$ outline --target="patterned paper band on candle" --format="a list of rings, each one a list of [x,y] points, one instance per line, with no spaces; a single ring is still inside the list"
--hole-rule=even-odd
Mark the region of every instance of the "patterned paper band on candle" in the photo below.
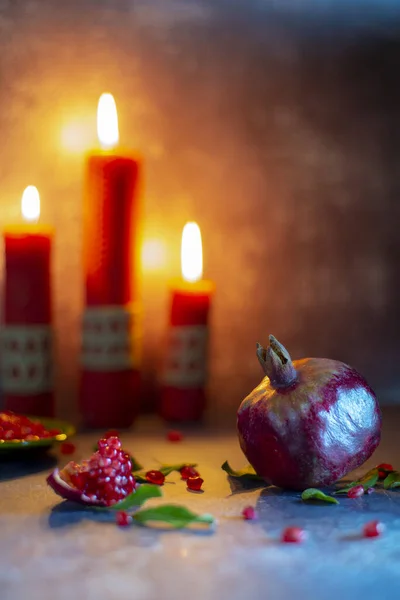
[[[169,331],[166,361],[163,377],[163,384],[180,388],[194,388],[201,387],[206,383],[207,371],[207,360],[208,330],[207,326],[200,325],[198,326],[172,326]]]
[[[0,338],[1,342],[1,381],[3,392],[9,394],[33,395],[51,391],[53,387],[52,358],[52,328],[47,325],[3,325]]]
[[[83,332],[82,355],[81,363],[84,368],[90,371],[118,371],[133,368],[137,368],[140,364],[141,337],[140,316],[140,309],[132,304],[127,306],[108,306],[90,307],[85,310],[83,321]]]

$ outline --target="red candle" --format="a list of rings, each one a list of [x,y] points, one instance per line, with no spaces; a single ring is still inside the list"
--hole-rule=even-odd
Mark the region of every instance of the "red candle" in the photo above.
[[[182,266],[182,279],[172,284],[171,295],[170,325],[169,329],[165,365],[162,377],[161,404],[161,414],[167,421],[196,421],[201,419],[205,408],[206,400],[205,388],[207,377],[207,355],[209,331],[208,322],[209,312],[214,286],[212,282],[202,279],[202,246],[200,230],[196,223],[186,223],[182,236],[181,258]]]
[[[141,162],[139,158],[114,147],[118,145],[118,121],[114,98],[108,94],[102,94],[98,108],[98,133],[102,149],[91,153],[87,158],[84,206],[84,221],[83,228],[85,287],[86,305],[83,320],[82,366],[81,389],[81,408],[84,424],[91,428],[129,427],[139,408],[139,326],[138,293],[134,275],[136,260],[138,221],[139,181]]]
[[[53,232],[51,228],[37,223],[40,213],[40,199],[37,189],[29,185],[24,192],[21,205],[23,216],[28,223],[7,227],[4,233],[5,253],[4,306],[4,321],[1,338],[1,379],[5,400],[5,407],[16,412],[41,416],[54,416],[54,403],[52,369],[52,310],[50,276],[51,252]]]

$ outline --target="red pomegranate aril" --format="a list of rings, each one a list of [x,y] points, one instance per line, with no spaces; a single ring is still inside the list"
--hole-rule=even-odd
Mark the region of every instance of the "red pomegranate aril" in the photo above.
[[[103,450],[107,447],[108,447],[107,439],[105,438],[103,438],[99,440],[98,439],[97,446],[98,451],[102,451]]]
[[[110,446],[117,449],[117,450],[121,449],[122,444],[118,437],[114,436],[111,437],[107,439],[108,445],[109,446]]]
[[[374,537],[378,537],[383,533],[384,529],[384,524],[378,521],[372,521],[365,524],[363,529],[363,533],[364,537],[372,538]]]
[[[367,489],[366,492],[367,494],[371,494],[375,492],[375,489],[372,487],[371,487]]]
[[[242,515],[245,520],[256,520],[257,518],[257,514],[255,508],[251,506],[248,506],[244,508],[242,512]]]
[[[121,486],[123,486],[127,484],[128,480],[128,478],[122,475],[118,475],[115,477],[115,481],[116,485]]]
[[[287,543],[301,543],[306,540],[307,536],[305,531],[299,527],[293,526],[285,528],[282,534],[281,541]]]
[[[150,483],[162,486],[164,484],[165,478],[164,474],[159,471],[155,470],[151,470],[146,473],[146,480]]]
[[[27,416],[14,413],[10,411],[0,412],[0,440],[38,440],[56,436],[62,432],[59,429],[47,430],[42,423],[30,420]]]
[[[85,475],[82,473],[77,472],[79,473],[72,474],[70,477],[71,482],[75,488],[81,489],[84,488],[87,479]]]
[[[350,498],[357,498],[363,495],[364,493],[364,488],[362,485],[358,485],[353,487],[348,491],[347,496]]]
[[[203,483],[204,483],[204,480],[200,477],[189,477],[186,481],[188,489],[192,490],[193,491],[200,491]]]
[[[183,439],[183,435],[180,431],[176,430],[171,430],[167,433],[167,437],[168,441],[173,442],[178,442],[182,440]]]
[[[110,461],[115,460],[118,455],[118,451],[114,447],[108,446],[103,449],[99,449],[104,457],[110,459]]]
[[[75,452],[76,448],[74,444],[70,442],[65,442],[61,444],[60,449],[61,454],[68,455],[72,454]]]
[[[130,459],[127,459],[125,463],[123,463],[120,467],[120,474],[127,474],[131,472],[132,468],[131,462]]]
[[[116,522],[118,526],[124,527],[129,526],[132,521],[132,518],[127,512],[123,511],[118,511],[116,514]]]
[[[385,479],[388,474],[389,473],[394,471],[394,469],[392,465],[387,463],[380,463],[376,468],[378,469],[379,473],[379,479]]]
[[[104,438],[109,439],[107,438],[115,437],[119,438],[119,434],[118,430],[114,429],[110,429],[104,434]]]
[[[49,437],[54,437],[60,434],[61,433],[59,429],[52,429],[48,431],[48,433]]]
[[[200,475],[199,473],[194,467],[190,466],[184,466],[180,471],[181,477],[184,481],[190,478],[199,477]]]

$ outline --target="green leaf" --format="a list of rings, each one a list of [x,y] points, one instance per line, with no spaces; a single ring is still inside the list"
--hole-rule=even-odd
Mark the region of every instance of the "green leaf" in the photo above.
[[[214,524],[215,520],[213,516],[209,514],[198,515],[190,510],[183,506],[172,504],[168,504],[142,510],[135,513],[133,516],[134,521],[142,525],[147,525],[153,522],[158,522],[163,523],[177,529],[185,528],[193,524],[198,524],[210,526]]]
[[[144,484],[148,483],[146,478],[145,473],[139,473],[135,472],[134,475],[135,479],[137,483],[144,483]]]
[[[261,481],[265,482],[263,478],[257,475],[255,471],[251,465],[248,465],[242,469],[238,470],[232,469],[228,462],[229,461],[225,461],[221,467],[229,476],[234,478],[252,480]]]
[[[172,464],[170,465],[166,464],[162,465],[160,468],[156,469],[165,475],[163,476],[166,476],[175,471],[180,472],[185,466],[196,467],[198,463],[179,463],[177,464]]]
[[[131,455],[130,454],[130,458],[132,465],[132,472],[134,473],[143,469],[143,466]]]
[[[145,501],[151,498],[160,497],[162,496],[162,491],[160,486],[148,484],[143,484],[138,487],[137,490],[128,496],[123,500],[111,506],[107,507],[95,507],[99,510],[111,510],[115,511],[124,510],[129,510],[135,507],[138,507],[143,505]]]
[[[339,504],[339,502],[333,497],[326,494],[320,490],[315,488],[310,488],[303,491],[300,498],[304,501],[321,501],[334,504]]]
[[[400,472],[398,471],[394,471],[389,474],[384,480],[383,485],[384,485],[384,489],[392,489],[398,487],[400,487]]]
[[[351,483],[340,489],[335,492],[335,495],[347,494],[349,490],[358,485],[363,485],[365,492],[369,488],[374,487],[377,483],[379,479],[379,472],[377,468],[374,468],[369,471],[362,477],[358,480]]]

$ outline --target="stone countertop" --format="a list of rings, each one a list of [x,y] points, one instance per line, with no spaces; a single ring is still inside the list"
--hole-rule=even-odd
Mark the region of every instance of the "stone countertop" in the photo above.
[[[196,461],[205,481],[203,494],[189,493],[177,474],[171,475],[163,488],[164,497],[150,502],[179,502],[199,512],[210,512],[219,520],[215,532],[162,531],[132,526],[121,530],[103,514],[96,514],[61,501],[45,483],[45,478],[58,459],[63,462],[69,458],[55,455],[39,458],[6,460],[3,455],[0,464],[0,600],[72,600],[143,600],[179,598],[233,600],[242,598],[284,600],[295,597],[301,600],[317,596],[322,600],[353,600],[356,595],[364,600],[372,600],[397,597],[400,578],[400,492],[379,492],[354,500],[342,499],[339,505],[304,505],[297,494],[280,492],[275,488],[245,490],[241,488],[233,489],[220,466],[227,458],[237,469],[245,463],[234,434],[188,433],[181,443],[166,442],[163,432],[138,428],[137,432],[122,435],[124,447],[149,469],[158,462]],[[366,468],[381,462],[400,463],[396,441],[396,419],[388,418],[382,444]],[[279,542],[280,531],[289,524],[297,524],[307,529],[310,538],[302,545],[286,545]],[[359,534],[363,524],[372,519],[381,519],[388,526],[385,534],[377,540],[362,539]],[[93,434],[76,436],[76,461],[89,453],[96,438]],[[260,517],[258,522],[245,522],[240,517],[243,506],[256,504]]]

